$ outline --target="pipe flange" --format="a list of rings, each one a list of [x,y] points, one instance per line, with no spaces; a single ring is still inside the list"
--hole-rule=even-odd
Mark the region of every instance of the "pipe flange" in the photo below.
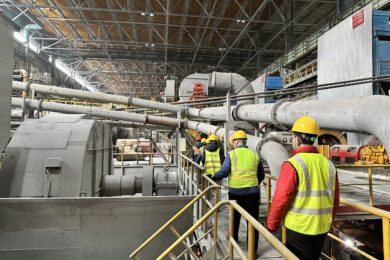
[[[38,107],[37,111],[40,112],[42,112],[43,111],[42,106],[43,100],[39,100],[38,103]]]
[[[129,92],[128,101],[128,106],[130,107],[132,104],[133,95],[130,93]]]
[[[25,90],[27,94],[30,90],[30,87],[32,83],[31,81],[27,81],[25,86]]]
[[[201,115],[201,112],[205,107],[198,109],[197,113],[197,117],[204,119],[208,119],[207,118],[203,118]]]
[[[266,143],[271,141],[275,142],[280,143],[279,140],[275,139],[277,138],[271,137],[266,137],[268,138],[260,139],[262,140],[258,143],[257,148],[256,148],[259,154],[261,153],[262,146]]]
[[[183,130],[187,129],[188,125],[188,120],[186,119],[182,119],[180,120],[179,121],[179,129],[185,129]]]
[[[246,105],[244,104],[239,104],[234,107],[236,108],[233,108],[232,112],[232,116],[233,120],[237,121],[241,121],[240,120],[238,117],[237,112],[239,108],[243,105]]]
[[[145,118],[143,122],[143,125],[146,125],[147,124],[149,115],[147,114],[146,113]]]
[[[275,126],[284,130],[288,130],[289,129],[285,126],[281,124],[277,121],[277,113],[276,115],[277,110],[281,104],[285,103],[283,102],[287,102],[290,100],[287,98],[283,99],[281,99],[274,103],[274,104],[271,110],[271,116],[272,124]]]
[[[183,117],[187,115],[188,113],[188,109],[185,107],[180,107],[179,111],[178,111],[181,117]]]

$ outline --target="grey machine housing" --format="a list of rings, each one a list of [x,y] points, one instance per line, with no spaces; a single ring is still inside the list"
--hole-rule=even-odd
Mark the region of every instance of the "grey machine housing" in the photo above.
[[[40,119],[28,119],[19,127],[8,145],[0,174],[0,197],[92,197],[99,196],[100,184],[102,177],[113,172],[112,159],[111,131],[107,124],[88,118],[83,115],[68,115],[52,113]]]

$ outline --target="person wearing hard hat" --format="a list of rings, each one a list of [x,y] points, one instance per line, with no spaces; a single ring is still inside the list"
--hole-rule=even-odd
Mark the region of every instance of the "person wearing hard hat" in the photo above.
[[[333,163],[318,152],[317,148],[313,146],[320,128],[316,122],[312,117],[304,116],[296,120],[291,130],[293,133],[293,150],[290,152],[292,157],[285,161],[282,165],[268,217],[267,222],[267,229],[271,232],[276,232],[282,220],[287,231],[287,239],[286,246],[300,259],[319,259],[323,244],[331,227],[333,221],[336,214],[339,203],[339,187],[336,169]]]
[[[254,152],[246,146],[247,136],[243,130],[237,130],[229,139],[232,143],[234,149],[229,152],[220,170],[213,175],[212,179],[219,180],[229,176],[229,191],[228,189],[229,200],[236,200],[238,204],[257,220],[259,217],[259,204],[260,196],[259,185],[264,178],[264,173],[263,166],[257,153]],[[237,242],[241,215],[236,211],[234,211],[234,232],[233,237]],[[255,235],[255,254],[258,246],[258,233],[256,230]]]
[[[202,147],[206,144],[206,138],[201,138],[201,137],[199,134],[196,138],[196,143],[193,145],[192,150],[192,155],[191,155],[194,160],[198,155],[201,148]]]
[[[221,165],[225,158],[223,149],[222,148],[218,141],[218,139],[216,135],[215,134],[211,134],[208,138],[206,142],[207,144],[201,148],[199,153],[195,160],[195,162],[204,166],[204,174],[207,175],[211,177],[215,172],[221,169]]]

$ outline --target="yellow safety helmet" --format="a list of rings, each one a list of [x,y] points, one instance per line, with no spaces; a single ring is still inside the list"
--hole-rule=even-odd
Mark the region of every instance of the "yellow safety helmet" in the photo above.
[[[228,146],[231,150],[233,147],[233,138],[232,140],[233,135],[231,135],[228,139]]]
[[[202,138],[201,141],[201,143],[206,143],[207,141],[207,139],[206,138]]]
[[[231,137],[231,140],[242,139],[247,139],[247,133],[246,135],[245,131],[241,130],[236,130],[238,131],[235,131]]]
[[[209,141],[218,141],[218,139],[216,135],[215,134],[211,134],[208,138]]]
[[[209,141],[211,141],[207,138],[205,143],[208,144],[209,144]]]
[[[309,116],[303,116],[296,120],[291,130],[289,131],[294,132],[303,133],[305,134],[318,135],[319,131],[320,131],[319,126],[314,118],[313,118]]]

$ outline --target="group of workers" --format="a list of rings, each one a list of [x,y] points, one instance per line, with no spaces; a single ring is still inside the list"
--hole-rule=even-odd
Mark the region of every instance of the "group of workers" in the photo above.
[[[303,116],[296,121],[291,130],[293,137],[291,157],[282,164],[268,216],[266,224],[267,229],[272,233],[277,232],[282,221],[286,229],[286,246],[300,259],[319,259],[323,245],[334,220],[339,203],[339,187],[336,169],[333,163],[324,156],[320,154],[314,144],[319,131],[319,126],[315,120],[308,116]],[[214,180],[221,180],[225,177],[229,177],[228,194],[229,200],[234,200],[251,215],[257,220],[259,216],[260,191],[259,186],[265,176],[262,162],[257,153],[249,149],[247,145],[247,134],[242,130],[237,130],[230,138],[232,148],[229,153],[225,156],[217,137],[212,133],[207,140],[200,140],[194,147],[194,161],[204,166],[204,173]],[[237,242],[241,214],[234,211],[234,232],[233,237]],[[255,254],[258,247],[258,232],[255,231]]]

